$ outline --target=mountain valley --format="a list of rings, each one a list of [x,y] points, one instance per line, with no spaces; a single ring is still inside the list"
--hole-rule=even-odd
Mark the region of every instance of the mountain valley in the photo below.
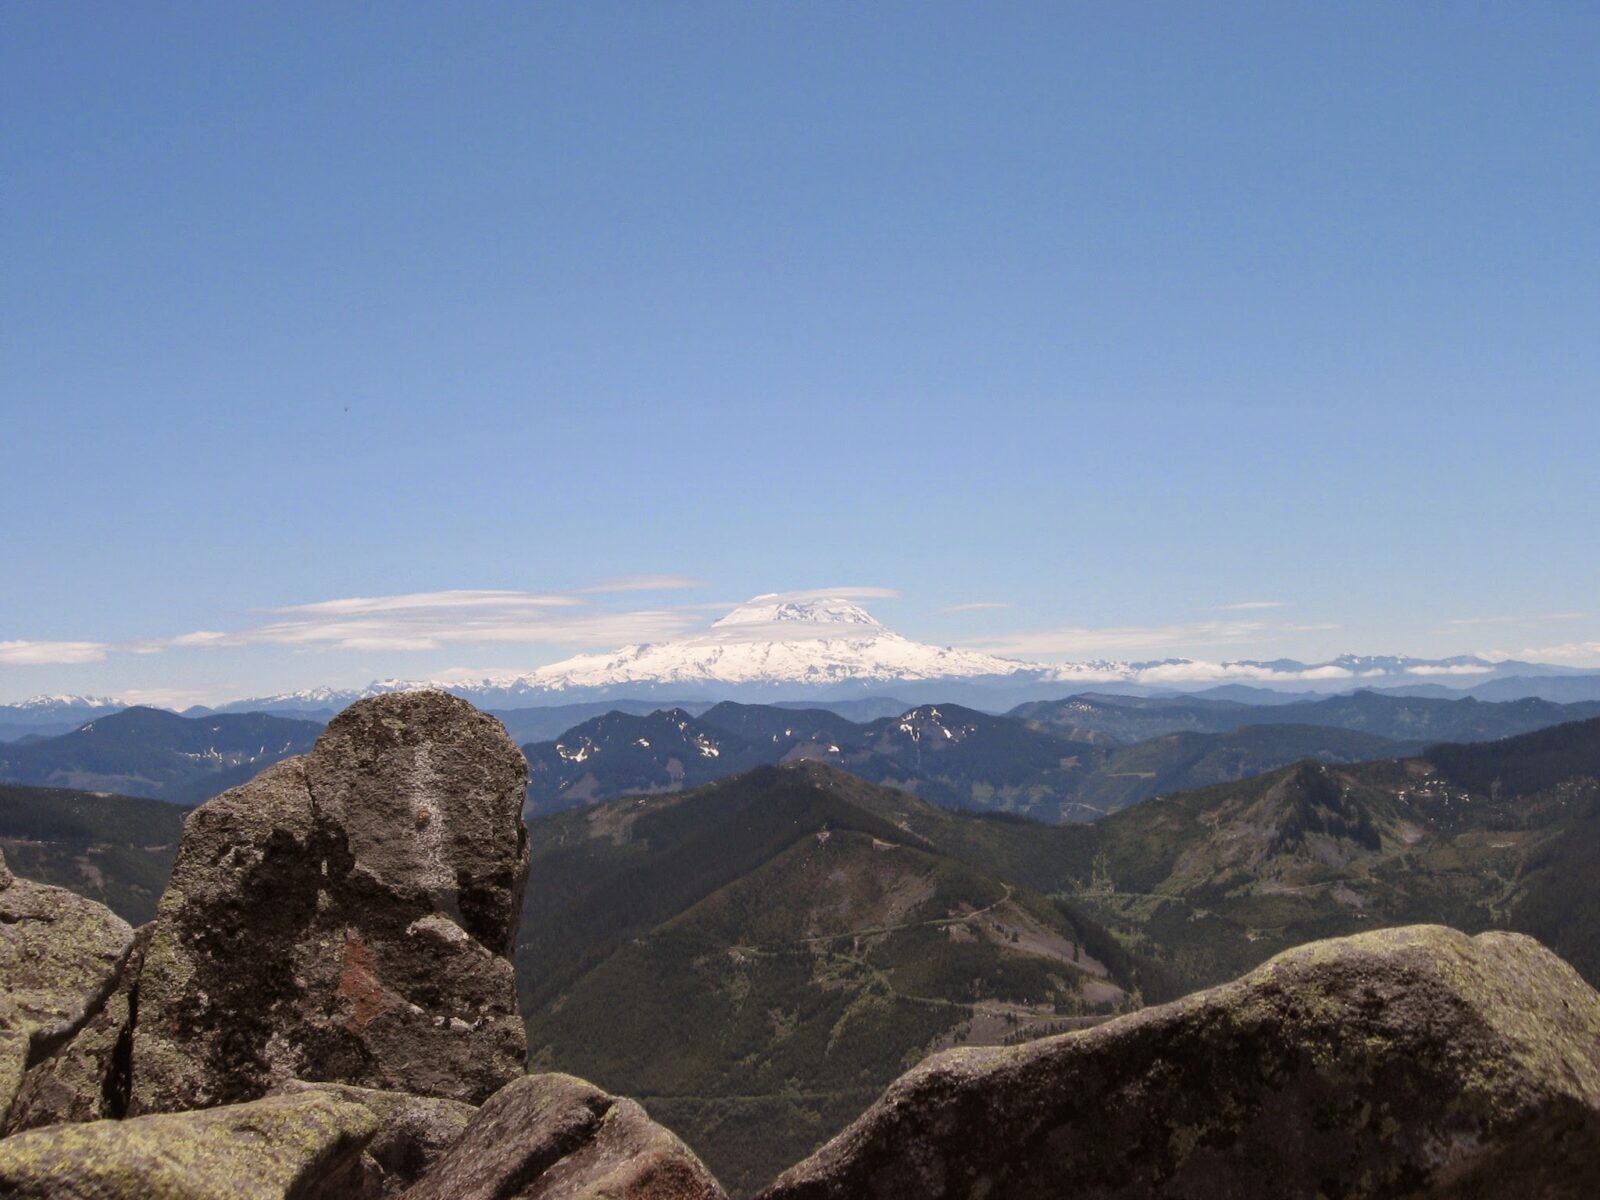
[[[735,747],[879,745],[884,777],[920,760],[926,779],[953,788],[994,721],[1005,759],[1070,744],[1024,722],[935,705],[861,726],[828,712],[728,704],[700,713],[612,714],[591,745],[661,740],[682,759],[739,768],[723,778],[669,777],[658,791],[583,802],[529,820],[533,860],[514,960],[533,1064],[629,1091],[686,1138],[735,1192],[747,1194],[865,1108],[889,1080],[939,1046],[1009,1044],[1085,1025],[1237,976],[1279,951],[1308,941],[1412,922],[1531,932],[1594,981],[1600,980],[1600,926],[1591,917],[1592,882],[1600,865],[1600,720],[1573,721],[1502,740],[1403,749],[1372,734],[1329,726],[1289,726],[1296,738],[1345,737],[1350,761],[1302,760],[1248,777],[1142,799],[1091,823],[1042,822],[1014,812],[965,810],[805,754],[780,765],[737,758]],[[14,871],[100,899],[133,922],[150,919],[186,810],[155,800],[0,785],[0,846]],[[1123,774],[1157,780],[1232,769],[1253,738],[1286,747],[1284,726],[1242,725],[1223,733],[1179,732],[1119,745],[1105,729],[1083,747],[1103,788]],[[926,765],[953,753],[955,765],[934,776]]]

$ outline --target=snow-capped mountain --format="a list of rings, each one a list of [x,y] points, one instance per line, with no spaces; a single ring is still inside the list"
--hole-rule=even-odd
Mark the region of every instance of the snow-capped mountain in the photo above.
[[[70,731],[87,722],[120,711],[129,706],[125,701],[108,697],[73,695],[40,695],[16,703],[0,705],[0,742],[10,741],[29,736],[49,736]]]
[[[1197,690],[1225,684],[1307,691],[1347,691],[1358,687],[1449,686],[1460,689],[1495,680],[1572,673],[1564,668],[1463,657],[1431,660],[1397,656],[1345,656],[1312,665],[1289,659],[1210,662],[1179,658],[1139,662],[1095,661],[1044,665],[914,641],[887,628],[860,606],[843,598],[796,598],[772,593],[739,605],[701,632],[670,641],[629,645],[610,652],[582,654],[526,672],[422,680],[380,679],[360,689],[321,688],[236,701],[208,711],[250,711],[326,715],[361,698],[385,692],[439,686],[486,708],[504,709],[624,698],[688,702],[702,700],[835,700],[885,693],[913,703],[948,702],[998,710],[1025,699],[1056,698],[1078,690]]]
[[[9,714],[24,712],[54,712],[118,709],[129,707],[126,701],[115,698],[65,694],[35,696],[12,704],[0,705]]]
[[[254,712],[324,714],[337,711],[359,700],[387,693],[433,689],[457,690],[453,685],[440,681],[391,679],[373,681],[360,689],[339,689],[325,686],[233,701],[213,707],[195,706],[185,710],[184,715],[202,715],[210,713]]]
[[[614,652],[576,656],[509,680],[483,680],[484,687],[524,687],[551,691],[636,685],[781,685],[818,686],[1012,675],[1034,669],[1028,664],[984,654],[915,642],[889,630],[859,606],[841,599],[793,601],[765,595],[733,609],[703,633],[672,642],[628,646]]]

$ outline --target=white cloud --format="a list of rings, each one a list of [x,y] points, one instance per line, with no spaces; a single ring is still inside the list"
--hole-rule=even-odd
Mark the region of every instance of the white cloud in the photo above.
[[[595,610],[577,593],[542,593],[511,590],[457,589],[382,596],[346,597],[259,610],[275,619],[235,631],[197,630],[159,641],[136,643],[123,648],[140,652],[169,648],[215,648],[266,645],[351,651],[431,651],[455,644],[522,644],[597,645],[656,640],[685,633],[697,623],[686,611],[673,609],[615,612]],[[581,593],[596,594],[694,586],[694,581],[679,576],[635,576],[581,589]]]
[[[703,625],[699,606],[674,606],[616,612],[595,607],[584,596],[687,588],[702,585],[684,575],[641,575],[615,579],[572,591],[547,593],[512,590],[458,589],[379,596],[351,596],[257,610],[265,620],[236,630],[200,629],[165,638],[144,638],[121,643],[17,641],[0,642],[0,666],[100,662],[111,652],[153,654],[172,649],[197,650],[269,645],[306,650],[379,651],[434,651],[451,645],[544,644],[601,649],[682,637]],[[891,598],[899,594],[888,588],[853,586],[786,593],[765,599],[850,598]]]
[[[615,612],[555,610],[542,612],[514,601],[502,606],[445,604],[438,607],[415,605],[402,609],[347,613],[307,605],[297,608],[298,619],[275,621],[223,635],[202,631],[170,639],[173,646],[241,646],[265,644],[309,649],[418,651],[435,650],[451,644],[526,643],[589,645],[656,640],[685,633],[697,623],[689,614],[671,610]]]
[[[120,692],[120,699],[131,705],[140,705],[165,708],[180,711],[193,705],[207,703],[210,694],[200,691],[168,688],[134,689]]]
[[[607,594],[631,592],[692,589],[705,586],[704,582],[686,576],[672,575],[640,575],[622,577],[577,589],[580,594]]]
[[[1270,627],[1264,623],[1249,621],[1212,621],[1165,625],[1096,628],[1068,627],[1020,633],[986,641],[973,647],[988,653],[1021,658],[1056,655],[1099,657],[1140,657],[1178,646],[1217,645],[1242,642],[1268,631]]]
[[[15,666],[79,664],[103,661],[110,647],[104,643],[85,641],[46,641],[13,640],[0,642],[0,664]]]
[[[228,644],[231,635],[223,632],[202,630],[196,631],[169,639],[165,644],[170,646],[187,647],[199,647]]]
[[[1007,602],[980,601],[953,605],[937,610],[942,613],[956,613],[987,610],[1005,609],[1012,606]]]
[[[784,602],[837,599],[847,600],[870,599],[897,599],[900,595],[899,591],[891,588],[867,586],[846,586],[840,587],[810,589],[763,594],[751,598],[747,603]]]
[[[1216,606],[1207,611],[1225,612],[1234,611],[1266,610],[1287,607],[1287,602],[1272,600],[1251,600],[1237,602]]]
[[[1584,619],[1586,614],[1579,612],[1563,612],[1520,616],[1476,617],[1448,619],[1444,624],[1457,627],[1502,624],[1526,624]]]
[[[1499,651],[1486,652],[1483,657],[1500,660],[1513,658],[1525,661],[1541,662],[1578,667],[1600,668],[1600,640],[1591,640],[1534,648],[1525,648],[1514,653]]]
[[[583,603],[570,595],[533,593],[503,590],[449,590],[378,597],[351,597],[263,610],[267,612],[282,614],[356,615],[392,612],[422,612],[481,608],[504,609],[533,609],[576,606]]]
[[[1350,679],[1354,675],[1349,669],[1332,665],[1327,665],[1295,671],[1283,671],[1257,665],[1232,662],[1187,661],[1153,666],[1138,672],[1136,678],[1139,683],[1160,684],[1211,682],[1304,682]]]

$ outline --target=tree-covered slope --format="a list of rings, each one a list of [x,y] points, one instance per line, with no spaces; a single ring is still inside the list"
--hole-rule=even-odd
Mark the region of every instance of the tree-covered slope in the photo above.
[[[0,845],[13,872],[36,881],[64,887],[105,904],[133,925],[152,919],[175,854],[187,810],[159,800],[0,784]]]
[[[0,780],[27,785],[113,792],[193,805],[249,779],[271,763],[309,750],[322,730],[321,724],[255,713],[186,717],[154,708],[136,707],[90,721],[71,733],[35,741],[0,745]]]
[[[884,792],[836,770],[765,768],[684,795],[625,799],[536,821],[530,830],[536,851],[518,962],[534,1062],[608,1083],[620,1081],[683,1134],[731,1186],[752,1189],[862,1107],[894,1076],[936,1046],[967,1042],[993,1043],[1061,1028],[1137,1002],[1124,957],[1102,963],[1089,948],[1098,931],[1081,930],[1065,909],[946,854],[895,821],[854,801],[861,791]],[[900,794],[895,803],[937,813],[922,801]]]

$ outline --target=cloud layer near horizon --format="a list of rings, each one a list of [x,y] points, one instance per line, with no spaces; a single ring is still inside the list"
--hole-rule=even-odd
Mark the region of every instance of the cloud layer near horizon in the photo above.
[[[451,646],[548,645],[589,651],[682,638],[705,628],[707,614],[733,606],[700,602],[621,609],[604,607],[599,597],[690,589],[704,585],[687,576],[639,574],[554,593],[499,589],[455,589],[382,596],[350,596],[256,610],[262,619],[233,630],[200,629],[172,636],[119,643],[91,640],[0,640],[0,668],[98,663],[115,653],[156,654],[166,651],[271,646],[307,651],[409,652],[442,650]],[[1260,647],[1294,634],[1336,630],[1340,626],[1269,620],[1268,611],[1289,606],[1282,600],[1246,600],[1212,607],[1208,612],[1241,614],[1171,624],[1098,627],[1068,626],[1010,632],[964,641],[961,647],[1028,663],[1062,661],[1084,663],[1083,679],[1094,675],[1086,660],[1148,661],[1165,657],[1191,657],[1206,647]],[[1139,679],[1147,683],[1299,678],[1308,680],[1356,677],[1327,665],[1297,674],[1198,658],[1190,663],[1146,667]],[[1479,651],[1487,659],[1514,658],[1580,667],[1600,667],[1600,641],[1575,639],[1557,644],[1510,651]],[[828,599],[873,600],[898,598],[896,589],[854,585],[770,593],[754,599],[762,602]],[[1527,617],[1461,617],[1443,622],[1449,628],[1578,620],[1582,613],[1550,613]],[[970,601],[938,609],[945,614],[1009,609],[1005,601]],[[1450,674],[1446,668],[1418,668],[1417,675]]]

